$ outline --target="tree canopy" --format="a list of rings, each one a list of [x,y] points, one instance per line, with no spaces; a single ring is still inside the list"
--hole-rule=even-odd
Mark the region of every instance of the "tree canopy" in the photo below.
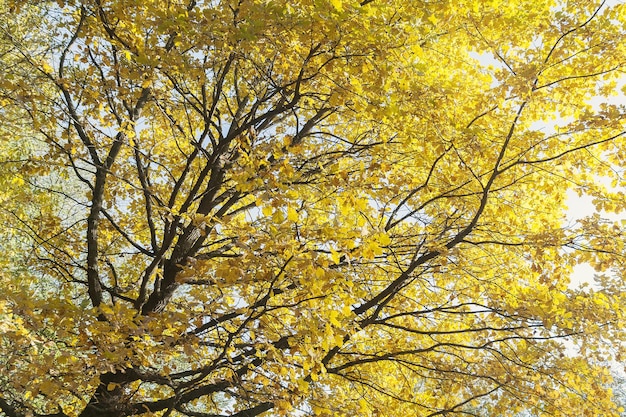
[[[626,6],[615,2],[580,0],[286,0],[68,0],[28,2],[4,0],[0,3],[0,213],[3,256],[0,260],[0,414],[7,416],[308,416],[618,416],[623,410],[614,402],[608,361],[621,359],[624,352],[626,300],[624,231],[600,215],[624,210],[625,106],[614,98],[620,94],[626,62]],[[572,221],[566,218],[566,190],[593,197],[598,213]],[[593,286],[570,283],[574,266],[588,263],[597,271]]]

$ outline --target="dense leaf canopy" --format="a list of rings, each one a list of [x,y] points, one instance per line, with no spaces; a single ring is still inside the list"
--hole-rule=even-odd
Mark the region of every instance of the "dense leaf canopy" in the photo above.
[[[598,213],[617,213],[624,209],[625,107],[618,101],[626,62],[626,6],[606,1],[572,0],[288,0],[60,0],[56,3],[0,1],[0,215],[3,256],[0,260],[0,414],[10,417],[49,416],[361,416],[617,416],[622,410],[612,401],[610,363],[623,355],[626,305],[624,234],[620,226],[597,215],[567,221],[566,190],[593,197]],[[586,287],[569,282],[574,266],[588,263],[597,271],[595,283]]]

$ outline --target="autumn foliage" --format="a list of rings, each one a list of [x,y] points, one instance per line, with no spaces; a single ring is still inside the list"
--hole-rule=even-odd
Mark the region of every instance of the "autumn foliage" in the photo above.
[[[611,393],[611,365],[624,354],[625,300],[624,234],[620,226],[601,217],[624,210],[625,106],[618,103],[626,61],[626,6],[607,1],[319,0],[61,0],[54,2],[0,1],[0,222],[0,412],[6,416],[316,416],[617,416],[622,410]],[[593,197],[598,213],[575,221],[566,219],[566,190]],[[574,266],[588,263],[598,272],[591,286],[570,281]]]

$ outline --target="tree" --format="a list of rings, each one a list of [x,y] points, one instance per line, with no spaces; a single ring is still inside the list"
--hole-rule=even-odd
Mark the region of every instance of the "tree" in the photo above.
[[[6,250],[13,253],[2,264],[0,303],[0,410],[7,416],[128,416],[385,415],[618,415],[620,409],[613,403],[606,360],[624,354],[624,237],[620,227],[595,215],[566,224],[565,190],[593,196],[598,211],[623,211],[624,106],[612,101],[625,66],[626,7],[597,1],[416,1],[348,0],[84,1],[26,4],[6,0],[2,7],[2,115],[17,122],[2,138],[3,218]],[[590,263],[599,273],[595,287],[578,287],[568,282],[574,265]],[[45,40],[35,38],[16,21],[37,25]]]

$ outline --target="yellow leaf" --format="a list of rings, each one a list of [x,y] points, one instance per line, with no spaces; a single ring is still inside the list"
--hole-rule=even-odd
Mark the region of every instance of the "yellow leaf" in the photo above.
[[[323,268],[319,267],[317,267],[315,271],[315,274],[316,278],[320,279],[325,277],[325,271]]]
[[[42,70],[47,74],[52,74],[54,71],[50,64],[47,62],[43,62],[42,65]]]
[[[105,304],[101,304],[99,307],[100,311],[105,314],[113,314],[113,310],[109,305]]]
[[[340,262],[340,254],[332,248],[330,248],[331,255],[331,259],[335,264],[339,264]]]
[[[368,405],[367,401],[363,398],[360,398],[358,402],[360,410],[363,412],[366,412],[368,409]]]
[[[278,224],[282,223],[285,219],[283,212],[280,210],[276,210],[273,214],[272,219],[274,223]]]
[[[421,58],[425,57],[424,56],[424,52],[422,48],[419,44],[416,44],[411,47],[412,52],[418,57]]]
[[[343,5],[343,1],[341,0],[330,0],[330,2],[334,9],[340,12],[341,12],[344,10]]]
[[[288,207],[287,212],[287,216],[288,220],[295,222],[296,222],[300,219],[299,218],[297,211],[294,208],[290,207]]]
[[[342,313],[345,316],[349,316],[352,312],[351,306],[347,304],[343,306]]]

